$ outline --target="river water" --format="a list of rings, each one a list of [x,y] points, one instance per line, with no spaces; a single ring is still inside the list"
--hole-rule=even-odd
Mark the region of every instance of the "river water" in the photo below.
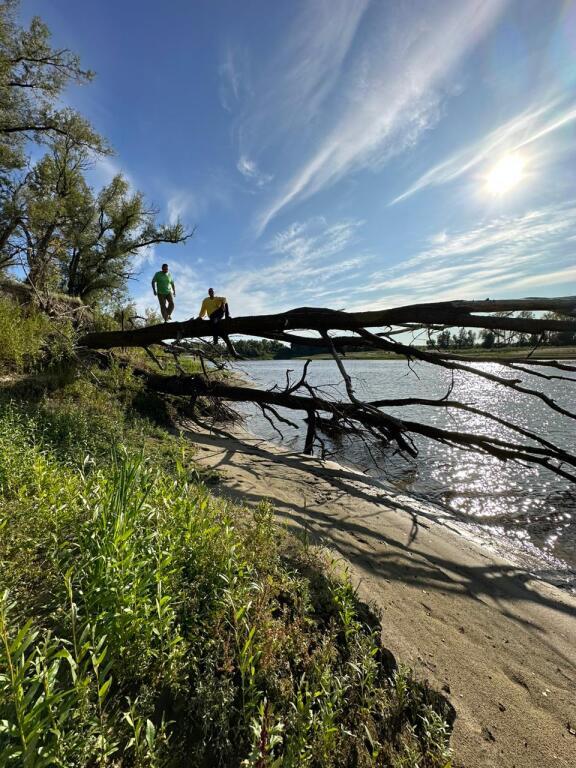
[[[502,462],[492,457],[443,445],[421,438],[417,438],[418,455],[416,459],[401,458],[392,448],[368,447],[357,439],[347,438],[336,444],[326,439],[334,460],[363,471],[375,478],[450,511],[465,532],[545,579],[576,589],[576,487],[543,468]],[[451,396],[535,432],[572,451],[575,443],[576,425],[573,420],[553,412],[539,400],[510,390],[470,374],[458,374]],[[447,393],[451,381],[451,372],[425,363],[408,366],[405,361],[369,360],[346,360],[346,369],[352,377],[357,396],[366,400],[413,397],[439,398]],[[385,411],[405,418],[455,430],[474,431],[516,441],[520,438],[499,425],[480,416],[446,409],[409,406]],[[246,427],[258,436],[296,450],[303,450],[305,426],[298,412],[284,410],[282,415],[303,426],[299,431],[280,424],[285,439],[280,438],[258,409],[245,405]],[[304,361],[283,360],[243,362],[237,369],[261,387],[285,386],[287,369],[293,369],[292,380],[299,378]],[[323,389],[326,397],[346,397],[341,376],[333,360],[320,360],[310,363],[308,382]],[[541,390],[572,411],[576,410],[576,382],[540,379],[526,376],[532,388]],[[492,363],[478,363],[476,367],[508,377],[505,367]]]

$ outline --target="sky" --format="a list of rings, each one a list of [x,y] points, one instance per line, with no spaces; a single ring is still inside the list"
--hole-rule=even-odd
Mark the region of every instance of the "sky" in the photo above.
[[[22,0],[21,21],[39,14],[52,30],[54,46],[73,49],[97,76],[90,85],[69,87],[63,101],[81,111],[114,146],[115,156],[96,161],[89,177],[96,190],[120,171],[158,209],[158,221],[181,221],[195,236],[182,246],[158,246],[136,261],[130,292],[140,311],[156,305],[149,285],[154,272],[167,261],[177,287],[176,321],[196,315],[209,286],[228,298],[232,316],[274,312],[305,306],[352,310],[385,308],[422,301],[576,295],[576,0],[200,0],[97,0]]]

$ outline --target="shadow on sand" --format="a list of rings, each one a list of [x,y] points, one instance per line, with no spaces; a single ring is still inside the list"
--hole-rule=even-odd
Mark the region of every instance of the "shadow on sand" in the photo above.
[[[257,457],[258,461],[244,462],[241,468],[252,475],[258,492],[226,486],[225,494],[249,505],[262,501],[261,487],[266,485],[267,468],[278,463],[302,473],[302,483],[316,484],[321,480],[330,485],[330,502],[339,501],[346,504],[348,514],[331,514],[321,509],[322,503],[299,503],[270,499],[275,503],[277,517],[289,525],[305,529],[314,540],[337,549],[343,557],[362,570],[385,580],[406,583],[429,590],[438,590],[444,593],[465,594],[476,600],[489,599],[497,605],[502,615],[546,633],[546,628],[511,613],[508,604],[530,602],[576,618],[576,611],[573,601],[559,591],[553,596],[554,590],[541,591],[533,588],[535,578],[546,579],[546,570],[528,572],[504,561],[470,565],[440,556],[419,545],[420,530],[445,525],[450,536],[454,537],[453,515],[438,507],[410,501],[406,496],[377,484],[359,473],[333,464],[328,468],[316,459],[294,452],[276,452],[264,441],[247,438],[201,423],[203,429],[210,428],[210,434],[193,432],[190,436],[194,443],[207,449],[213,448],[217,461],[210,466],[216,470],[232,463],[236,453]],[[405,536],[406,524],[390,535],[390,524],[386,525],[387,533],[379,518],[384,510],[397,512],[410,521],[409,532]]]

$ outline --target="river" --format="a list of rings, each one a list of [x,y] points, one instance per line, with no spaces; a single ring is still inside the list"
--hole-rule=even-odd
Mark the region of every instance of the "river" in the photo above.
[[[529,569],[541,578],[576,588],[576,488],[567,481],[540,467],[520,465],[422,439],[417,439],[418,455],[416,459],[401,458],[393,449],[370,448],[357,439],[346,439],[338,444],[327,442],[334,460],[366,472],[375,478],[449,510],[464,532]],[[552,411],[540,400],[505,389],[477,376],[458,374],[451,399],[459,399],[545,436],[572,451],[576,436],[574,421]],[[417,397],[438,398],[447,392],[452,378],[449,371],[424,363],[408,366],[404,361],[370,360],[350,360],[345,363],[358,396],[364,399]],[[416,406],[387,410],[387,412],[442,427],[482,433],[510,439],[519,439],[503,427],[473,414]],[[292,380],[299,376],[304,362],[297,360],[243,362],[236,368],[260,387],[285,386],[287,369],[293,369]],[[259,437],[302,451],[305,429],[296,430],[282,424],[283,441],[257,408],[242,405],[248,429]],[[308,380],[312,385],[323,387],[327,396],[345,395],[342,379],[333,360],[316,360],[310,364]],[[576,388],[573,382],[530,378],[530,386],[541,390],[572,411],[576,410]],[[503,367],[493,363],[478,363],[478,368],[509,376]],[[283,415],[303,426],[299,413],[285,411]]]

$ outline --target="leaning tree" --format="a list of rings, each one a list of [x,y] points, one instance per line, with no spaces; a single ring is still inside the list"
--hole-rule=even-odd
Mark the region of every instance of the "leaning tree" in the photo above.
[[[162,369],[162,354],[173,355],[179,373],[173,375],[141,369],[135,370],[150,390],[195,400],[200,397],[257,404],[269,421],[292,424],[284,409],[302,412],[306,417],[305,452],[312,453],[316,445],[323,447],[322,434],[335,430],[368,442],[372,446],[393,444],[402,454],[417,455],[416,438],[426,438],[451,446],[482,452],[506,461],[526,462],[540,465],[569,480],[576,483],[576,455],[534,427],[530,429],[453,396],[453,383],[459,375],[477,376],[495,388],[504,388],[515,396],[536,398],[549,410],[573,420],[576,416],[574,410],[537,388],[538,380],[561,380],[571,387],[575,381],[576,363],[534,357],[538,341],[549,333],[576,333],[576,297],[565,297],[425,303],[365,312],[348,312],[306,307],[277,314],[241,317],[222,321],[219,327],[230,357],[236,355],[231,336],[239,334],[306,346],[329,352],[340,372],[345,396],[329,395],[308,381],[309,363],[305,363],[301,375],[292,381],[287,371],[285,386],[268,389],[232,384],[214,374],[215,348],[203,340],[213,334],[208,322],[197,319],[126,330],[86,334],[78,340],[82,349],[111,351],[118,348],[143,347]],[[400,356],[410,363],[420,361],[449,371],[451,384],[443,395],[435,399],[409,396],[371,401],[360,399],[345,365],[346,350],[380,350]],[[482,361],[498,362],[499,367],[477,366],[480,358],[433,347],[434,334],[450,328],[475,328],[514,333],[537,340],[528,352],[520,352],[513,357],[482,357]],[[425,420],[398,417],[399,408],[420,405],[420,413],[435,409],[471,414],[505,427],[505,437],[486,434],[479,430],[453,429],[432,425]],[[178,362],[182,355],[196,355],[201,359],[203,374],[189,375]],[[421,332],[429,336],[427,348],[404,339]]]

